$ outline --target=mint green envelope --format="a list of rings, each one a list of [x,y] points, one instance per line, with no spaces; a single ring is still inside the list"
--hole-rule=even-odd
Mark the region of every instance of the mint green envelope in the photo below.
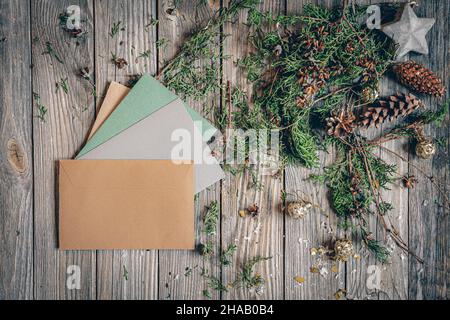
[[[138,122],[179,98],[154,78],[148,75],[143,75],[120,104],[91,138],[82,149],[76,157],[78,159],[87,153]],[[187,111],[194,122],[201,121],[202,127],[202,133],[204,140],[209,140],[217,130],[210,122],[205,119],[195,110],[184,104]]]

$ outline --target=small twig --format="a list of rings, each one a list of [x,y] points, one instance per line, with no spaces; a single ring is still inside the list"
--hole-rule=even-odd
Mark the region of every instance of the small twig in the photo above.
[[[156,74],[156,79],[159,80],[160,80],[163,75],[164,75],[165,71],[171,67],[177,60],[178,56],[177,57],[173,59],[168,63],[160,70],[159,71],[157,75]],[[182,54],[181,52],[180,55]]]
[[[383,227],[386,233],[387,232],[400,248],[406,252],[414,257],[418,262],[423,263],[423,259],[418,256],[408,248],[407,244],[406,244],[392,224],[391,223],[391,228],[389,228],[381,212],[380,203],[381,196],[379,191],[377,192],[375,191],[374,182],[374,177],[373,172],[369,163],[368,162],[365,149],[361,145],[358,140],[359,152],[361,156],[362,156],[369,181],[371,191],[374,197],[377,208],[377,216]]]
[[[344,12],[343,17],[344,21],[346,21],[349,26],[355,34],[357,37],[359,41],[363,47],[365,50],[366,48],[365,44],[363,40],[359,35],[358,33],[350,22],[347,18]]]
[[[352,89],[355,86],[349,86],[347,87],[343,87],[339,89],[333,91],[315,100],[311,105],[311,107],[317,103],[321,101],[326,99],[331,96],[341,92],[344,91]]]
[[[417,131],[420,124],[420,123],[416,122],[400,128],[398,128],[393,130],[384,135],[380,136],[381,137],[365,142],[369,145],[379,145],[384,143],[390,141],[394,140],[400,137],[399,134],[401,131],[408,130],[413,130]]]
[[[420,173],[424,176],[436,187],[439,192],[443,197],[448,206],[447,209],[450,209],[450,205],[449,207],[450,201],[448,197],[447,197],[445,193],[440,187],[431,177],[426,174],[426,172],[419,167],[412,163],[407,159],[396,152],[383,146],[378,146],[382,149],[396,156],[413,167],[414,168]]]
[[[228,128],[231,128],[232,126],[232,98],[231,87],[231,83],[229,79],[227,82],[227,93],[228,99],[227,103],[228,107]]]

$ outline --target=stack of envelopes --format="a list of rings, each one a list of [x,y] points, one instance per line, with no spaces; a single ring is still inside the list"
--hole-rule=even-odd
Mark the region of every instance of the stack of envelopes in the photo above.
[[[114,82],[110,86],[85,145],[74,160],[61,160],[59,171],[59,247],[64,250],[113,249],[194,249],[194,195],[222,179],[224,174],[218,162],[212,155],[207,143],[217,130],[207,121],[156,80],[145,74],[131,90],[126,87]]]

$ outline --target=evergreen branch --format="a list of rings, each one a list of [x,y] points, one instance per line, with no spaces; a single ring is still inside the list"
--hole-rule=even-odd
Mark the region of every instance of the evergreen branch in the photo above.
[[[56,52],[53,47],[52,43],[48,41],[45,45],[46,45],[46,51],[43,52],[42,55],[49,55],[57,60],[59,63],[64,64],[64,62]]]
[[[256,256],[245,263],[240,274],[238,276],[233,285],[235,287],[244,287],[248,289],[254,288],[263,285],[265,281],[263,277],[259,273],[254,273],[254,266],[260,262],[269,260],[271,257]]]
[[[211,236],[216,234],[216,230],[218,219],[218,205],[217,201],[213,201],[207,209],[204,218],[205,233],[207,236]]]
[[[47,113],[48,110],[46,106],[41,103],[41,99],[40,95],[34,92],[33,93],[33,98],[35,102],[38,109],[38,113],[37,118],[38,118],[43,122],[45,122],[45,117]]]
[[[226,266],[227,266],[231,264],[231,260],[233,255],[236,251],[237,250],[237,246],[234,244],[232,244],[228,246],[226,250],[223,251],[220,257],[220,261],[221,265]]]
[[[112,38],[114,38],[119,32],[120,31],[125,29],[122,27],[121,26],[122,22],[120,21],[116,22],[114,22],[111,28],[111,32],[110,30],[109,35]]]
[[[68,78],[64,78],[66,79],[62,79],[58,82],[56,84],[57,92],[60,87],[63,90],[65,94],[68,94],[69,90]]]
[[[209,93],[221,88],[220,81],[221,77],[219,71],[218,65],[223,57],[215,48],[215,44],[217,40],[221,35],[221,29],[224,24],[235,16],[241,10],[255,7],[259,2],[259,0],[232,0],[227,8],[221,9],[216,18],[212,20],[204,27],[194,33],[191,38],[184,42],[178,54],[160,70],[157,77],[171,89],[183,96],[188,96],[197,99],[205,98]],[[200,68],[195,66],[203,60],[207,60],[211,63],[205,64]]]

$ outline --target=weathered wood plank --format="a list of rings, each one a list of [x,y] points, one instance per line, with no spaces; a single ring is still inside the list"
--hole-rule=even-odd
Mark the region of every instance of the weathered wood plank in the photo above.
[[[408,159],[408,155],[412,150],[408,149],[407,141],[401,139],[388,142],[382,145],[386,149],[380,148],[380,157],[388,163],[397,165],[397,181],[391,185],[391,190],[381,190],[382,199],[392,204],[394,209],[386,216],[388,224],[397,230],[401,238],[408,244],[408,209],[409,205],[408,200],[409,191],[403,186],[402,177],[408,175],[408,164],[398,156],[387,150],[392,150],[405,159]],[[374,290],[378,290],[378,299],[389,299],[404,300],[408,298],[408,268],[410,256],[393,243],[392,239],[388,244],[391,251],[390,264],[384,266],[377,263],[380,273],[380,287]],[[394,79],[385,76],[380,86],[380,96],[386,96],[400,92],[404,92],[401,85]],[[383,232],[378,224],[377,236],[381,241],[386,240],[383,236]],[[392,128],[392,125],[382,125],[382,132],[386,132]],[[367,4],[372,1],[366,1]]]
[[[0,136],[0,261],[0,300],[9,299],[33,299],[33,174],[31,90],[31,63],[30,12],[29,1],[0,1],[0,69]]]
[[[236,244],[238,249],[233,260],[233,267],[222,270],[223,279],[224,283],[231,283],[235,280],[245,263],[256,256],[271,257],[271,259],[258,264],[254,270],[266,279],[263,290],[249,290],[245,288],[236,288],[222,295],[226,299],[283,299],[284,295],[283,286],[284,277],[283,226],[283,216],[279,209],[280,208],[282,181],[269,175],[263,175],[258,167],[253,174],[261,184],[261,188],[252,184],[252,174],[248,172],[234,176],[229,172],[223,183],[222,202],[222,247],[226,247],[230,244]],[[251,50],[248,41],[249,28],[245,25],[247,18],[247,12],[241,12],[235,20],[225,25],[224,34],[228,36],[224,39],[223,49],[224,55],[231,55],[230,59],[223,61],[223,75],[225,83],[230,82],[231,86],[235,86],[246,92],[249,97],[251,96],[251,86],[242,70],[236,66],[236,61],[245,57]],[[282,13],[285,9],[283,1],[261,1],[260,10]],[[238,212],[254,204],[259,207],[259,214],[255,217],[240,217]],[[229,3],[225,0],[224,5]]]
[[[132,76],[147,73],[154,74],[156,70],[157,53],[156,48],[156,27],[151,24],[152,18],[156,19],[157,15],[156,6],[156,1],[126,1],[120,0],[104,1],[95,1],[95,50],[96,54],[95,61],[95,72],[99,98],[100,102],[112,80],[127,85]],[[158,295],[158,252],[154,250],[147,251],[143,250],[117,250],[113,251],[97,251],[97,299],[156,299]],[[128,65],[124,69],[119,69],[112,63],[112,54],[127,61]],[[111,30],[115,24],[119,26],[117,32],[112,37]],[[146,56],[140,57],[144,52]]]
[[[285,230],[286,234],[285,257],[286,268],[285,285],[286,299],[333,299],[333,294],[339,289],[345,289],[345,264],[326,261],[324,267],[325,273],[321,274],[311,273],[310,268],[319,265],[316,257],[311,255],[311,248],[331,245],[334,239],[342,233],[336,230],[337,220],[335,214],[331,211],[327,194],[327,188],[323,185],[311,182],[309,178],[311,174],[320,172],[320,170],[309,170],[300,166],[288,166],[285,171],[285,188],[287,195],[287,203],[298,198],[310,201],[322,209],[315,208],[301,220],[294,220],[286,214]],[[333,1],[288,1],[287,14],[297,14],[302,12],[303,6],[307,3],[314,3],[327,6],[333,5]],[[319,158],[320,168],[330,164],[334,159],[333,150],[328,153],[320,153]],[[295,281],[293,277],[301,277],[305,279],[304,283],[300,284]]]
[[[383,145],[379,152],[381,158],[390,164],[397,165],[397,180],[390,186],[390,190],[382,190],[381,195],[383,200],[392,204],[393,208],[386,216],[386,221],[393,229],[397,230],[401,238],[408,244],[408,190],[403,186],[402,177],[408,175],[408,164],[400,158],[388,150],[392,150],[403,158],[407,159],[409,151],[406,141],[401,139],[388,142]],[[373,290],[378,291],[378,299],[402,299],[404,300],[408,298],[408,269],[409,255],[399,248],[391,239],[387,241],[389,250],[391,250],[390,264],[386,265],[376,264],[380,273],[380,287]],[[401,87],[396,81],[387,78],[382,81],[380,93],[384,97],[398,92],[402,92]],[[378,223],[377,238],[381,241],[386,241],[385,232]],[[392,125],[387,125],[382,127],[382,132],[386,132],[392,128]]]
[[[220,268],[217,262],[217,256],[220,251],[220,220],[217,226],[217,235],[209,237],[204,236],[203,219],[207,207],[214,201],[218,201],[220,208],[220,182],[199,194],[196,200],[195,215],[196,237],[197,245],[204,244],[208,241],[213,240],[215,256],[210,259],[205,258],[200,255],[198,250],[192,252],[176,250],[159,250],[159,299],[207,299],[202,290],[208,290],[213,300],[220,297],[219,292],[208,289],[206,277],[202,277],[202,269],[206,270],[208,275],[220,278]],[[178,53],[181,46],[191,33],[206,25],[220,7],[220,1],[213,1],[195,2],[182,1],[177,8],[174,1],[161,0],[158,4],[159,29],[158,38],[161,45],[159,49],[159,67],[162,68]],[[201,113],[218,106],[220,102],[220,92],[216,92],[203,101],[194,101],[188,98],[187,103]],[[217,39],[217,50],[219,50],[219,39]],[[214,115],[210,112],[209,119]],[[209,63],[207,60],[199,63]]]
[[[34,180],[35,220],[34,249],[35,299],[95,299],[95,252],[59,251],[57,247],[58,207],[58,193],[56,164],[58,160],[72,158],[81,145],[93,119],[94,111],[94,99],[78,75],[79,68],[93,63],[93,38],[89,35],[84,41],[72,39],[60,28],[58,16],[74,1],[58,1],[40,0],[31,2],[33,53],[33,91],[40,96],[40,102],[48,108],[43,120],[38,118],[39,112],[35,102],[33,109],[34,115],[33,124],[34,146]],[[79,266],[81,273],[81,289],[68,289],[66,285],[67,268],[72,265]],[[80,8],[84,27],[92,36],[92,1],[76,1]],[[56,83],[66,78],[70,88],[67,94],[61,89],[56,90]],[[47,43],[51,46],[63,63],[58,62],[53,54],[42,54],[47,51]]]
[[[410,190],[409,199],[409,242],[411,249],[424,258],[425,263],[421,265],[411,257],[409,264],[409,299],[448,299],[448,258],[449,252],[448,219],[448,202],[446,210],[443,206],[444,202],[442,195],[418,171],[415,166],[420,168],[432,177],[448,197],[449,193],[449,152],[447,140],[432,160],[421,160],[414,155],[410,155],[410,164],[409,172],[420,179],[417,188]],[[421,3],[415,10],[419,17],[434,17],[437,21],[427,36],[430,52],[429,56],[414,55],[414,60],[427,66],[442,78],[448,89],[449,83],[449,55],[448,46],[450,33],[448,14],[450,10],[450,3],[434,0]],[[426,129],[425,134],[436,140],[440,138],[449,139],[449,121],[447,115],[447,120],[440,126]],[[434,98],[423,98],[430,109],[436,109],[438,104],[442,104],[444,100],[439,101]],[[446,98],[450,97],[447,92]]]
[[[443,197],[415,167],[417,166],[432,176],[448,197],[450,181],[448,170],[449,152],[449,119],[441,127],[428,129],[426,133],[441,142],[436,156],[431,161],[419,160],[414,154],[414,145],[407,146],[402,142],[390,142],[384,146],[411,160],[410,166],[382,148],[380,153],[383,158],[398,165],[399,177],[408,170],[419,179],[419,185],[408,193],[402,188],[400,179],[390,192],[383,192],[384,199],[393,202],[395,209],[389,214],[393,223],[414,252],[426,259],[423,266],[396,249],[392,255],[392,265],[380,266],[370,256],[342,265],[337,275],[331,273],[326,279],[309,273],[309,268],[315,263],[308,250],[340,234],[336,229],[329,235],[323,225],[336,226],[334,212],[327,218],[317,210],[301,221],[295,221],[279,213],[278,206],[283,182],[263,176],[263,192],[249,188],[251,176],[229,177],[224,181],[221,195],[219,185],[201,194],[196,204],[196,238],[203,242],[201,214],[210,202],[222,198],[222,240],[217,236],[216,252],[234,242],[239,248],[231,267],[221,269],[215,260],[206,261],[196,253],[161,251],[158,264],[158,251],[61,252],[57,250],[57,208],[56,161],[63,158],[71,158],[82,145],[95,114],[94,101],[88,85],[77,76],[79,68],[88,67],[95,72],[98,95],[97,103],[101,101],[110,80],[126,83],[131,75],[146,72],[153,73],[175,54],[188,33],[207,19],[218,6],[220,1],[208,1],[197,7],[183,1],[182,7],[174,14],[166,12],[173,3],[168,1],[83,0],[74,2],[80,5],[84,25],[89,31],[89,36],[78,44],[59,28],[58,16],[71,2],[42,0],[0,2],[0,57],[2,61],[0,83],[0,128],[3,151],[0,155],[0,222],[1,230],[0,299],[96,299],[151,299],[156,298],[193,299],[201,298],[206,285],[199,271],[204,267],[227,283],[235,279],[239,266],[254,255],[273,256],[272,260],[260,265],[258,270],[268,281],[263,295],[233,289],[222,297],[229,299],[253,298],[330,299],[337,288],[347,288],[350,298],[406,299],[448,299],[449,220],[447,211],[442,207]],[[428,36],[430,56],[411,55],[412,59],[427,65],[444,79],[448,88],[449,4],[433,0],[421,3],[415,10],[419,17],[434,17],[438,20]],[[228,24],[223,33],[232,35],[224,41],[224,53],[233,55],[233,59],[224,62],[224,80],[248,89],[246,78],[232,62],[248,53],[244,13],[237,22]],[[300,190],[314,202],[329,212],[325,188],[305,180],[312,171],[290,167],[285,172],[285,190],[289,193]],[[299,12],[304,1],[278,1],[266,0],[261,7],[278,12],[292,13]],[[369,290],[366,285],[367,267],[372,264],[381,267],[381,290]],[[81,290],[68,290],[66,286],[68,265],[81,266]],[[261,211],[259,219],[240,218],[237,211],[257,202]],[[41,101],[48,109],[45,123],[37,118],[38,110],[31,96],[33,91],[40,95]],[[391,79],[381,84],[383,95],[405,89]],[[125,70],[117,70],[111,62],[111,51],[129,62]],[[42,55],[49,40],[58,55],[65,61],[62,65],[49,55]],[[55,92],[55,83],[66,77],[70,87],[68,96],[61,90]],[[108,35],[114,22],[119,22],[126,28],[113,38]],[[207,99],[203,106],[209,108],[218,106],[221,100],[218,96]],[[156,49],[155,40],[164,38],[170,41],[166,46]],[[146,27],[157,14],[161,20],[159,27]],[[433,109],[439,104],[438,100],[425,97],[424,101]],[[331,155],[321,155],[321,166],[333,160]],[[135,58],[149,48],[151,52],[149,59]],[[305,283],[300,286],[293,279],[296,275],[305,277]],[[184,277],[186,267],[194,268],[192,275]],[[189,101],[198,110],[202,110],[203,104]],[[35,211],[35,222],[33,235],[33,194]],[[286,226],[283,254],[283,222]],[[329,6],[333,1],[315,1]],[[212,292],[215,299],[222,296],[216,292]],[[128,273],[128,281],[124,276],[124,266]],[[382,233],[378,227],[377,237],[382,238]],[[35,67],[32,71],[28,68],[32,61]]]
[[[408,227],[408,223],[409,191],[403,186],[402,177],[408,175],[408,164],[400,158],[408,159],[408,155],[412,150],[408,149],[407,143],[403,140],[394,140],[384,144],[380,151],[380,157],[389,163],[397,166],[397,178],[396,182],[392,184],[390,190],[382,190],[381,194],[384,201],[391,203],[394,209],[387,216],[387,223],[394,229],[398,231],[400,237],[407,243],[409,242]],[[407,253],[402,250],[390,240],[388,243],[391,253],[390,264],[385,266],[378,264],[381,277],[378,299],[408,299],[408,283],[409,279],[408,270],[409,260],[413,258]],[[385,77],[381,83],[380,94],[385,96],[403,91],[401,85],[395,80],[389,77]],[[377,238],[382,238],[379,240],[386,240],[383,236],[383,232],[378,224],[378,229]],[[382,133],[392,129],[392,125],[382,125]],[[388,150],[393,150],[398,154],[396,155]],[[365,1],[368,3],[374,2],[372,1]]]
[[[361,254],[361,259],[357,260],[352,260],[347,263],[348,298],[353,299],[406,299],[407,285],[408,277],[407,272],[408,256],[395,245],[392,240],[388,239],[380,223],[375,216],[368,219],[370,228],[374,233],[376,239],[386,244],[391,251],[391,264],[387,265],[383,265],[378,262],[362,243],[358,235],[357,240],[356,251]],[[401,187],[401,181],[400,177],[406,173],[407,169],[404,162],[389,152],[378,149],[374,153],[390,163],[398,166],[399,180],[391,186],[391,191],[382,190],[381,195],[384,201],[390,202],[395,208],[386,218],[388,224],[394,226],[404,240],[408,242],[407,225],[408,192]],[[381,82],[380,87],[380,95],[383,96],[395,93],[399,88],[397,82],[385,77]],[[395,150],[402,156],[407,156],[408,151],[403,149],[403,141],[391,141],[383,147]],[[366,134],[367,138],[372,138],[393,127],[388,125],[379,132],[376,130],[369,130]],[[358,1],[356,2],[360,4],[370,4],[372,1]]]

